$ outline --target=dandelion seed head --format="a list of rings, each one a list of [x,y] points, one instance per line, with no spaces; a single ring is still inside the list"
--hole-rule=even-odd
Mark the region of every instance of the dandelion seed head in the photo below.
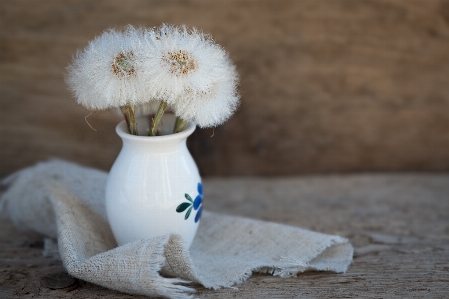
[[[199,127],[204,128],[214,127],[219,125],[226,121],[235,111],[239,104],[239,95],[237,91],[237,75],[234,71],[233,75],[216,82],[210,86],[205,90],[201,91],[188,90],[177,100],[173,106],[173,110],[175,114],[185,120],[190,120],[197,124]]]
[[[170,72],[179,76],[182,75],[186,75],[190,72],[195,71],[195,61],[192,55],[188,51],[184,50],[180,50],[177,52],[168,52],[166,56],[163,56],[163,60],[170,64]]]
[[[137,29],[131,26],[127,26],[124,31],[108,30],[104,32],[99,36],[94,39],[83,49],[77,52],[73,60],[72,64],[68,66],[66,80],[78,103],[90,110],[103,110],[128,105],[136,105],[146,100],[146,91],[142,79],[142,55],[140,50],[143,33],[143,29]]]
[[[209,35],[195,29],[189,29],[184,26],[180,26],[162,25],[161,27],[151,30],[146,31],[145,36],[146,49],[144,63],[144,69],[146,80],[147,93],[172,104],[183,94],[188,90],[192,90],[196,93],[206,90],[217,81],[226,78],[229,74],[229,69],[232,65],[226,52],[218,45],[213,40]]]
[[[122,52],[118,53],[115,57],[111,66],[112,67],[112,71],[116,76],[120,77],[125,76],[129,76],[135,74],[135,70],[134,65],[135,61],[134,54],[132,51],[126,53]]]

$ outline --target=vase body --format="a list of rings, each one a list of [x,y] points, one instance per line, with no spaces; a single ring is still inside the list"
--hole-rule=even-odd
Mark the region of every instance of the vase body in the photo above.
[[[170,233],[180,234],[189,248],[197,231],[202,209],[202,190],[201,179],[196,165],[186,146],[186,139],[195,129],[195,125],[191,122],[187,123],[182,132],[175,134],[170,134],[175,121],[174,115],[164,115],[160,127],[160,132],[170,135],[156,136],[137,136],[129,134],[124,120],[116,128],[117,134],[122,138],[123,146],[119,155],[113,165],[109,174],[106,187],[106,209],[109,222],[118,245],[159,236]],[[148,131],[148,120],[138,119],[139,134],[145,135]]]

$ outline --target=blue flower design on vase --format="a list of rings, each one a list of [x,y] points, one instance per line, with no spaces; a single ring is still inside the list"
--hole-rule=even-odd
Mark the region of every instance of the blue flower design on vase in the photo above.
[[[181,213],[187,210],[187,211],[184,218],[187,220],[191,214],[192,210],[197,211],[196,214],[195,219],[195,223],[197,223],[200,219],[202,212],[203,191],[202,184],[198,182],[197,189],[198,193],[199,193],[193,201],[192,197],[189,194],[185,193],[185,197],[188,201],[189,202],[184,202],[179,205],[176,209],[177,213]]]

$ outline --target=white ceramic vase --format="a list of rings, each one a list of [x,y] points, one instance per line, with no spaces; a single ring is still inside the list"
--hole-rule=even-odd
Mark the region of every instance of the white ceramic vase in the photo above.
[[[106,209],[109,222],[117,243],[121,245],[135,241],[173,233],[181,235],[189,248],[197,231],[202,210],[202,188],[201,179],[196,165],[186,146],[186,139],[195,129],[195,125],[192,121],[187,123],[181,133],[171,134],[175,120],[173,115],[165,114],[159,127],[160,136],[147,137],[149,119],[137,119],[139,134],[146,136],[137,136],[129,134],[125,121],[117,125],[116,132],[122,138],[123,144],[122,150],[113,165],[108,177],[106,189]]]

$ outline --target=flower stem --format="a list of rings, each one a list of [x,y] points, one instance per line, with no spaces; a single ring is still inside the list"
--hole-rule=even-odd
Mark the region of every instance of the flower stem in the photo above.
[[[130,120],[129,122],[128,111],[128,107],[126,106],[120,106],[120,108],[123,114],[127,125],[128,131],[131,135]]]
[[[177,133],[182,131],[184,126],[185,126],[186,122],[186,120],[184,120],[178,116],[177,115],[174,128],[173,133]]]
[[[134,110],[134,106],[129,104],[128,106],[129,110],[130,126],[132,136],[133,135],[138,135],[136,119],[135,118]]]
[[[148,134],[150,136],[156,136],[159,124],[162,117],[166,108],[167,108],[168,103],[164,101],[162,101],[161,104],[160,104],[154,119],[153,118],[152,124],[150,130]]]

